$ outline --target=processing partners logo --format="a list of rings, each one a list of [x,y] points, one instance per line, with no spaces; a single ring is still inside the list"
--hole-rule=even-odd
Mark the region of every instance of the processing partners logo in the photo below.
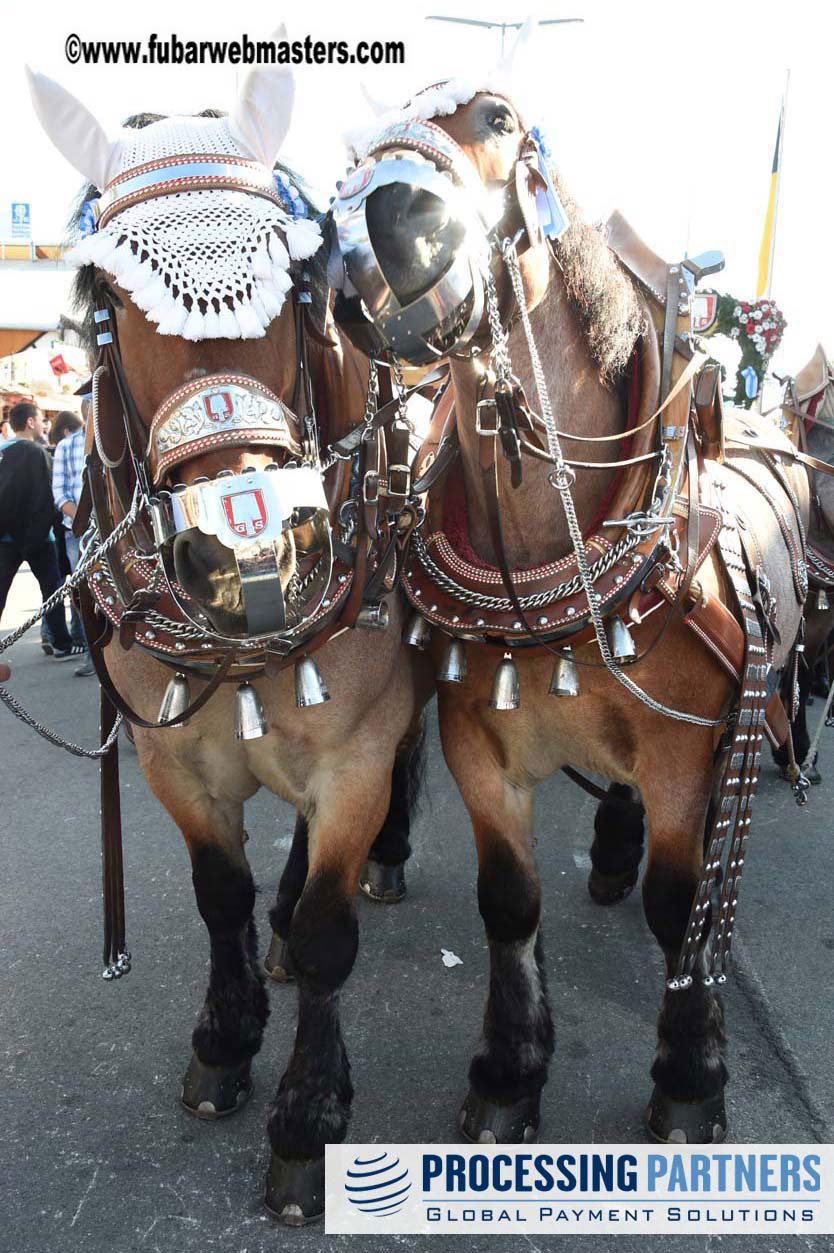
[[[471,1145],[346,1144],[326,1146],[325,1227],[326,1234],[451,1234],[655,1234],[834,1234],[834,1145],[646,1145],[623,1145]]]
[[[356,1156],[345,1172],[345,1191],[351,1203],[362,1213],[379,1217],[389,1216],[398,1212],[405,1203],[411,1188],[409,1169],[403,1165],[400,1156],[384,1151],[380,1154]]]

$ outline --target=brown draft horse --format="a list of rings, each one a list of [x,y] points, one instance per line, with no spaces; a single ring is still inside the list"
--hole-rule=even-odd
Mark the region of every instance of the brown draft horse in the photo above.
[[[389,627],[379,631],[349,630],[323,645],[316,658],[332,699],[312,708],[297,709],[291,668],[253,679],[270,731],[262,738],[240,741],[234,735],[234,688],[224,684],[186,726],[162,730],[134,729],[142,774],[186,838],[197,905],[209,933],[211,956],[208,990],[192,1037],[194,1051],[182,1095],[186,1109],[212,1118],[235,1112],[251,1089],[250,1064],[259,1050],[269,1010],[253,915],[255,887],[244,849],[244,803],[263,785],[295,806],[298,812],[294,849],[271,916],[275,930],[286,942],[298,986],[298,1018],[294,1050],[270,1111],[269,1132],[273,1152],[266,1201],[287,1223],[297,1224],[323,1211],[323,1147],[345,1136],[352,1097],[349,1063],[339,1023],[339,989],[353,967],[358,940],[355,898],[361,867],[377,834],[399,848],[392,860],[402,860],[408,830],[407,761],[422,700],[416,696],[413,653],[401,643],[402,610],[393,597]],[[77,293],[85,308],[91,342],[96,342],[91,311],[105,299],[115,308],[121,361],[139,413],[146,424],[166,397],[187,381],[229,370],[259,381],[291,407],[299,356],[290,298],[261,338],[189,340],[161,335],[125,291],[104,271],[88,265],[78,274]],[[323,443],[338,438],[362,420],[368,365],[335,328],[329,312],[322,251],[304,265],[311,273],[315,335],[309,342],[309,363]],[[177,562],[178,579],[212,623],[227,631],[239,625],[244,611],[232,553],[199,534]],[[109,143],[93,118],[69,93],[42,79],[34,97],[54,143],[80,171],[104,186],[78,148],[80,134],[93,150]],[[118,691],[143,718],[155,721],[172,671],[141,647],[122,649],[116,634],[105,650],[107,667]],[[286,72],[256,70],[241,87],[237,117],[256,98],[262,110],[256,120],[272,149],[265,163],[271,168],[286,126]],[[278,450],[253,444],[193,456],[171,476],[181,482],[275,462]],[[285,549],[281,578],[291,579],[297,558]],[[143,114],[133,125],[153,125],[159,117]],[[332,472],[350,475],[349,463],[340,462]],[[97,195],[93,184],[83,199]]]
[[[810,589],[804,616],[804,651],[797,673],[798,697],[797,715],[793,724],[793,738],[796,760],[801,766],[809,752],[811,741],[807,726],[806,709],[814,669],[834,625],[834,483],[829,475],[807,467],[812,506],[808,536]],[[829,465],[834,464],[834,370],[827,358],[823,346],[819,343],[812,358],[794,378],[786,378],[782,411],[786,432],[796,447]],[[812,784],[822,782],[815,756],[804,771]],[[787,778],[787,754],[784,748],[776,752],[775,757],[783,776]],[[790,704],[794,694],[786,689],[785,700]],[[793,676],[790,670],[786,676],[792,687]]]
[[[553,659],[537,650],[514,650],[522,703],[514,712],[489,708],[489,697],[500,653],[482,643],[465,641],[466,677],[462,683],[439,683],[438,696],[443,752],[472,819],[478,858],[478,901],[490,947],[491,973],[481,1041],[472,1062],[461,1126],[468,1138],[491,1142],[532,1136],[554,1042],[541,945],[539,880],[534,857],[533,795],[537,783],[568,763],[614,780],[614,794],[642,797],[650,838],[643,888],[645,915],[672,975],[676,965],[703,859],[705,828],[717,780],[719,732],[662,716],[636,700],[603,667],[594,641],[576,649],[582,690],[576,699],[555,699],[547,693]],[[589,439],[625,430],[624,370],[636,353],[642,365],[646,414],[654,412],[658,397],[658,344],[641,293],[556,180],[571,224],[552,251],[545,240],[519,255],[524,291],[559,431]],[[724,1136],[725,1034],[720,993],[697,977],[687,990],[664,991],[652,1077],[656,1088],[647,1113],[649,1130],[659,1138],[708,1142]],[[672,618],[656,647],[628,672],[647,693],[678,710],[720,720],[732,703],[734,686],[678,615]],[[520,486],[512,486],[509,463],[499,457],[501,514],[510,569],[517,571],[564,557],[572,549],[560,497],[548,482],[549,466],[527,457]],[[430,284],[433,232],[444,227],[422,195],[401,183],[377,190],[375,252],[394,291],[416,293]],[[482,92],[451,114],[432,118],[464,150],[487,189],[510,189],[526,129],[511,101],[499,95]],[[476,431],[477,361],[451,358],[469,561],[497,567]],[[782,667],[802,615],[786,551],[772,512],[756,491],[722,464],[712,472],[726,486],[725,499],[755,533],[779,608],[780,646],[775,649],[774,666]],[[597,818],[592,875],[612,889],[635,881],[641,853],[639,826],[609,803]],[[573,494],[583,535],[604,517],[614,470],[578,470]],[[524,333],[516,318],[508,330],[511,359],[532,406],[536,395]],[[699,573],[702,594],[732,604],[713,553]],[[581,462],[607,459],[597,443],[572,442],[567,456]],[[658,632],[651,619],[633,631],[639,655]],[[511,309],[505,272],[492,263],[502,310]],[[791,503],[774,481],[773,492],[799,540]],[[805,476],[792,469],[794,489],[807,512]],[[435,629],[431,646],[437,664],[448,639]],[[748,467],[755,458],[734,451],[727,462]]]

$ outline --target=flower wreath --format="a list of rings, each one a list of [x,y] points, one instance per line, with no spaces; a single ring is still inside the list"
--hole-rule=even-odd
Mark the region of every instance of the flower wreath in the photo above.
[[[783,315],[773,300],[765,299],[749,302],[739,301],[731,295],[719,295],[716,323],[711,333],[725,335],[738,342],[741,352],[741,358],[736,374],[736,383],[733,403],[748,409],[753,401],[748,397],[745,385],[744,371],[750,367],[755,371],[758,381],[758,390],[762,386],[767,366],[780,344],[787,324]]]

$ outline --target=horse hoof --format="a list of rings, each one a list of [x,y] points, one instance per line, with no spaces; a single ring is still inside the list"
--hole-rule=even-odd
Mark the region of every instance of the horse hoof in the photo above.
[[[264,962],[264,967],[270,978],[277,982],[284,983],[293,982],[295,978],[295,970],[289,952],[288,942],[276,933],[273,932],[271,944]]]
[[[369,859],[365,862],[360,874],[359,885],[360,889],[370,900],[380,903],[390,904],[399,903],[406,895],[404,864],[387,865]]]
[[[471,1142],[485,1144],[530,1142],[535,1139],[540,1121],[540,1092],[509,1105],[504,1105],[484,1100],[471,1087],[460,1111],[459,1124],[463,1136]]]
[[[193,1053],[183,1081],[181,1102],[184,1109],[197,1118],[213,1120],[229,1116],[242,1107],[250,1096],[253,1084],[251,1076],[251,1064],[248,1060],[235,1067],[218,1067],[206,1065]]]
[[[291,1227],[300,1227],[319,1220],[324,1216],[325,1179],[325,1157],[295,1161],[280,1158],[273,1151],[267,1179],[264,1201],[267,1210],[282,1223]]]
[[[637,869],[617,875],[608,875],[601,872],[592,867],[588,879],[588,891],[593,901],[599,905],[606,906],[617,904],[626,898],[632,891],[637,881],[638,875]]]
[[[822,781],[822,777],[817,767],[816,763],[803,770],[805,775],[811,785],[819,785]],[[791,783],[791,776],[787,767],[779,766],[778,770],[779,776],[783,781]]]
[[[691,1103],[675,1101],[663,1095],[655,1088],[646,1111],[646,1124],[650,1137],[662,1143],[691,1143],[706,1144],[724,1142],[727,1130],[727,1120],[723,1092],[704,1101]]]

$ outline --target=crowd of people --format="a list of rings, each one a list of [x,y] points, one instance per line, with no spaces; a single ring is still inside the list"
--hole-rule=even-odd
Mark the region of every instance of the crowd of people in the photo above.
[[[24,561],[37,580],[44,603],[55,591],[79,561],[79,540],[72,528],[81,492],[85,455],[84,421],[69,410],[59,413],[49,425],[34,401],[19,401],[4,414],[0,435],[0,624],[13,580]],[[42,618],[41,645],[45,654],[58,661],[77,660],[76,676],[85,677],[94,674],[80,619],[73,605],[67,620],[67,602],[61,601]],[[82,402],[82,415],[86,416],[87,401]]]

